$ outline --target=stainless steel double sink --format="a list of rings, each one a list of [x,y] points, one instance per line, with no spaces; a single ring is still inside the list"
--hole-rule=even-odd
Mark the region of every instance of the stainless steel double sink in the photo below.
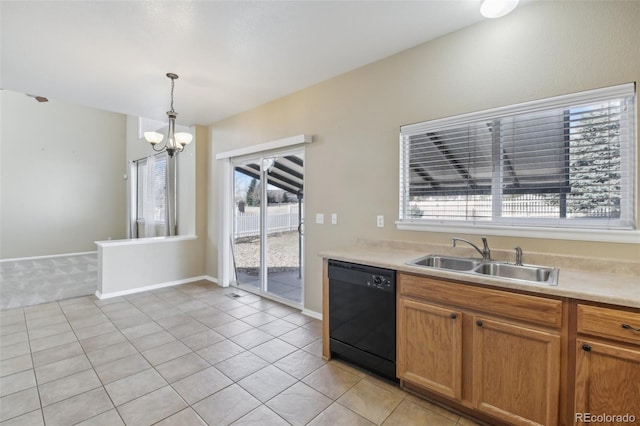
[[[556,268],[533,265],[519,265],[497,261],[468,258],[461,258],[435,254],[432,254],[407,262],[408,265],[429,268],[439,269],[482,276],[488,276],[511,280],[515,280],[525,282],[529,282],[553,286],[557,285],[559,270]]]

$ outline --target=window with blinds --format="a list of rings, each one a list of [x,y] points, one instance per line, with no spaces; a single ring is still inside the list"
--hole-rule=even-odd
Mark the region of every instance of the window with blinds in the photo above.
[[[518,225],[610,229],[635,229],[636,215],[635,184],[636,174],[635,83],[558,97],[449,118],[401,126],[400,185],[400,222],[460,223],[464,222],[514,226]]]
[[[150,237],[166,235],[165,227],[167,212],[167,157],[166,152],[134,161],[136,176],[135,192],[134,196],[136,208],[135,214],[136,222],[136,237]]]

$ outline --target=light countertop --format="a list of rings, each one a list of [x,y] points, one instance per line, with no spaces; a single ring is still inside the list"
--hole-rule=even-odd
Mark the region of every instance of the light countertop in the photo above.
[[[557,286],[524,282],[494,277],[463,273],[439,269],[407,265],[406,262],[429,254],[449,255],[459,257],[478,257],[475,250],[418,243],[385,241],[363,240],[351,246],[321,251],[320,257],[393,269],[399,271],[478,284],[483,284],[501,288],[518,290],[545,295],[564,297],[611,304],[628,307],[640,308],[640,263],[624,262],[608,259],[597,259],[530,253],[525,253],[525,264],[558,267],[560,271]],[[503,260],[506,254],[495,250],[498,260]]]

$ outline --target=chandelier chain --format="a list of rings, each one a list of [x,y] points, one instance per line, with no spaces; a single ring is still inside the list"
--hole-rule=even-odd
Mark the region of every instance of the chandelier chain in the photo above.
[[[171,112],[174,112],[174,108],[173,104],[174,100],[174,89],[175,79],[173,78],[171,78]]]

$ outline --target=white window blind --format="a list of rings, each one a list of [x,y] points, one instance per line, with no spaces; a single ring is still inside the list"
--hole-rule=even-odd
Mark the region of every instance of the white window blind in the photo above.
[[[402,126],[400,137],[400,222],[458,223],[467,222],[511,226],[515,225],[605,229],[636,229],[635,175],[636,171],[635,84],[632,83],[432,121]]]
[[[162,236],[167,234],[166,226],[167,206],[167,157],[166,153],[162,153],[135,161],[137,177],[136,192],[135,196],[136,202],[136,211],[137,233],[137,237],[147,237]]]

